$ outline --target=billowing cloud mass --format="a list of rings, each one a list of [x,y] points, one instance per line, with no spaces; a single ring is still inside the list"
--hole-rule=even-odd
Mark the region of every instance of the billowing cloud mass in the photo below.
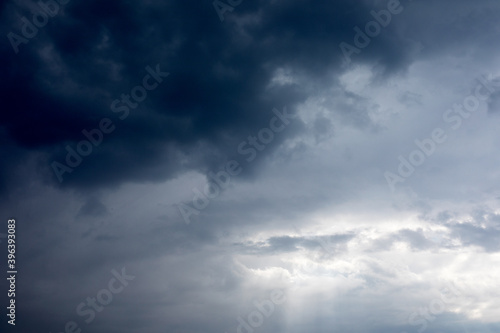
[[[0,3],[0,26],[4,35],[0,48],[0,194],[2,266],[7,273],[8,220],[15,219],[16,296],[7,296],[11,284],[2,284],[2,332],[119,332],[238,333],[293,332],[413,333],[500,332],[500,153],[500,65],[498,45],[500,2],[492,0],[367,0],[309,1],[299,0],[143,1],[11,0]],[[6,308],[15,299],[15,322]]]

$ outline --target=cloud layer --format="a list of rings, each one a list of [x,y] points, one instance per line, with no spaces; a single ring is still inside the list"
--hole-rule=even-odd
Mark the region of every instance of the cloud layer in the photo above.
[[[496,1],[403,0],[399,1],[228,1],[220,14],[210,0],[195,4],[182,1],[76,1],[60,2],[44,24],[33,19],[40,5],[30,1],[7,1],[0,5],[1,26],[5,36],[1,45],[0,208],[2,219],[16,218],[18,241],[18,332],[62,332],[68,324],[92,332],[397,332],[498,332],[500,205],[498,144],[500,73],[496,41],[500,6]],[[122,291],[114,293],[112,280],[123,269],[133,277]],[[437,128],[447,137],[427,151],[418,142],[429,142]],[[375,33],[367,29],[392,10],[391,19]],[[82,302],[96,315],[92,320],[77,311]],[[484,96],[470,112],[466,103],[479,92]],[[347,61],[341,44],[356,48]],[[39,22],[36,36],[25,36],[34,23]],[[401,179],[391,184],[386,177],[387,171]],[[27,41],[15,44],[11,32]],[[107,289],[114,299],[106,303]],[[87,299],[96,298],[96,309]],[[401,169],[414,169],[403,176]]]

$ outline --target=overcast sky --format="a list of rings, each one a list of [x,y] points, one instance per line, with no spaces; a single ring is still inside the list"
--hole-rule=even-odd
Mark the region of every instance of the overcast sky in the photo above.
[[[2,270],[7,271],[6,220],[16,218],[17,242],[16,327],[9,326],[3,309],[1,326],[8,332],[232,333],[301,332],[378,333],[500,333],[500,60],[499,56],[500,4],[497,0],[317,0],[127,1],[9,0],[0,3],[0,27],[4,37],[0,47],[0,198]],[[8,305],[6,282],[2,285],[2,308]]]

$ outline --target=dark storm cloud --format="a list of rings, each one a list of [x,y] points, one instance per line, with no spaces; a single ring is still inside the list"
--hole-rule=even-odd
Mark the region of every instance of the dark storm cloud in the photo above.
[[[60,9],[27,45],[21,43],[19,54],[14,54],[7,38],[2,46],[1,61],[10,66],[2,66],[0,90],[4,110],[0,128],[12,151],[4,153],[2,172],[4,187],[7,171],[26,154],[33,151],[43,152],[37,171],[57,185],[50,163],[54,161],[64,163],[67,144],[74,148],[79,141],[85,139],[80,131],[98,128],[101,118],[110,118],[116,127],[72,173],[64,173],[62,186],[88,187],[117,184],[129,180],[135,181],[165,179],[177,174],[180,170],[195,169],[205,172],[218,166],[228,157],[236,154],[236,146],[245,136],[266,125],[273,107],[287,106],[293,113],[297,104],[306,98],[308,91],[300,83],[268,87],[275,69],[290,68],[304,78],[311,78],[319,85],[333,82],[328,72],[339,71],[342,58],[338,45],[342,41],[352,42],[354,25],[364,25],[370,18],[371,3],[340,1],[333,6],[329,1],[320,1],[313,5],[305,1],[249,2],[241,5],[221,23],[210,1],[205,1],[196,6],[181,1],[132,3],[117,1],[71,1]],[[170,74],[158,88],[149,92],[146,100],[122,122],[110,109],[111,102],[142,82],[146,67],[157,65]],[[403,65],[405,49],[401,40],[390,32],[395,29],[390,25],[359,57],[358,61],[375,61],[392,70]],[[20,16],[32,17],[29,10],[10,2],[2,12],[3,31],[20,33]],[[298,127],[287,132],[277,143],[299,131]],[[363,114],[354,116],[354,122],[365,122]]]
[[[341,71],[342,56],[339,42],[353,43],[354,28],[372,20],[370,11],[385,9],[385,2],[320,1],[313,4],[303,1],[248,2],[240,5],[221,23],[210,1],[195,6],[181,1],[136,3],[88,1],[84,2],[70,1],[26,45],[21,43],[19,55],[14,53],[6,37],[1,47],[0,59],[2,63],[0,89],[3,110],[0,126],[3,142],[9,147],[2,151],[1,184],[6,191],[7,176],[26,154],[35,151],[43,152],[38,168],[45,179],[58,184],[49,163],[56,161],[64,162],[67,144],[73,147],[84,138],[81,131],[96,128],[101,118],[108,117],[117,125],[116,131],[104,137],[104,142],[71,173],[65,173],[63,186],[90,187],[132,181],[167,179],[188,168],[205,172],[222,164],[224,159],[235,154],[236,144],[244,137],[265,125],[272,108],[287,105],[293,113],[297,104],[304,100],[310,91],[299,83],[271,87],[267,86],[276,68],[288,68],[305,79],[312,79],[317,87],[334,82],[330,74]],[[490,1],[480,8],[475,8],[465,1],[458,1],[450,8],[445,1],[433,2],[423,1],[410,3],[402,2],[404,10],[353,60],[359,63],[367,62],[388,73],[403,69],[416,58],[412,45],[425,40],[424,57],[456,47],[458,40],[473,43],[477,49],[487,47],[492,32],[489,28],[498,9]],[[111,102],[141,82],[147,66],[157,65],[171,74],[156,90],[149,92],[147,99],[123,122],[110,109]],[[2,31],[20,33],[22,15],[32,19],[26,4],[8,2],[2,6]],[[367,115],[358,108],[339,104],[340,112],[354,124],[367,124]],[[294,135],[299,129],[295,128],[282,137]]]
[[[344,91],[338,76],[346,70],[339,42],[353,43],[354,28],[373,19],[369,11],[385,9],[388,1],[255,1],[245,0],[221,22],[210,1],[71,1],[15,55],[6,37],[0,47],[0,108],[0,195],[10,193],[15,200],[0,202],[3,212],[17,211],[23,243],[18,250],[23,267],[18,298],[25,332],[63,330],[64,323],[75,318],[75,305],[107,285],[110,270],[127,266],[139,281],[117,299],[88,330],[95,332],[129,332],[188,331],[221,332],[236,322],[236,307],[243,306],[242,285],[255,293],[252,271],[230,256],[257,257],[264,267],[273,265],[265,255],[344,254],[355,233],[324,234],[320,236],[293,236],[292,222],[302,227],[312,222],[310,215],[350,200],[361,204],[350,209],[356,213],[365,212],[366,195],[359,198],[354,186],[366,193],[378,212],[379,193],[371,193],[372,174],[363,173],[373,162],[364,150],[350,145],[354,137],[345,137],[345,158],[360,162],[338,166],[312,158],[300,164],[290,156],[311,149],[304,141],[282,150],[275,160],[283,159],[297,167],[281,170],[246,191],[244,185],[212,202],[197,221],[187,226],[178,215],[169,215],[165,207],[180,197],[163,193],[192,189],[186,179],[160,189],[155,206],[147,206],[151,188],[126,188],[136,199],[124,200],[120,191],[82,195],[47,189],[45,184],[75,189],[94,189],[132,182],[175,180],[177,175],[192,169],[204,173],[216,170],[228,159],[237,157],[237,144],[269,124],[273,107],[296,113],[300,105],[312,96],[332,94],[322,106],[326,109],[309,127],[317,142],[342,134],[342,125],[356,127],[362,135],[367,130],[378,130],[368,112],[376,106],[361,92]],[[376,79],[366,84],[374,85],[391,75],[403,73],[414,61],[469,48],[478,60],[491,53],[496,36],[489,26],[496,25],[499,9],[495,2],[447,1],[414,0],[401,2],[405,8],[369,45],[351,58],[354,64],[368,64]],[[96,129],[103,118],[110,118],[117,129],[103,137],[103,141],[60,185],[50,166],[53,161],[64,163],[67,145],[73,147],[84,138],[82,130]],[[476,217],[478,224],[456,223],[444,212],[440,217],[454,239],[498,252],[499,237],[497,219]],[[399,332],[404,328],[374,327],[364,318],[336,317],[318,310],[291,331],[327,332],[331,330],[369,332]],[[157,64],[168,75],[123,121],[109,106],[123,94],[129,94]],[[416,253],[437,247],[424,231],[404,229],[375,242],[375,250],[388,248],[396,242],[406,242]],[[1,31],[20,33],[20,16],[31,17],[25,0],[0,4]],[[259,159],[272,157],[271,153],[286,139],[296,137],[308,128],[298,118],[261,153]],[[363,305],[363,299],[351,296],[340,305],[355,312],[364,307],[376,317],[384,308]],[[409,90],[401,99],[407,105],[425,105],[425,98]],[[289,71],[295,80],[279,82],[274,75],[281,70]],[[258,161],[243,169],[247,175],[261,170]],[[288,233],[264,232],[285,227]],[[380,148],[381,160],[390,146]],[[325,160],[338,158],[324,151]],[[455,326],[442,331],[457,331]],[[272,331],[264,326],[260,332]],[[24,192],[15,188],[25,186]]]

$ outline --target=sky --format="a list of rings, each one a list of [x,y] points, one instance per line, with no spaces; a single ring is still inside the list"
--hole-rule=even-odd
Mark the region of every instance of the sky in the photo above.
[[[500,3],[494,0],[316,0],[127,1],[9,0],[0,2],[0,27],[4,37],[0,47],[0,241],[2,269],[8,278],[8,220],[15,220],[15,297],[8,296],[9,283],[1,282],[2,332],[239,333],[296,332],[327,333],[500,333],[500,135],[500,63],[498,46]],[[15,299],[15,326],[5,308]]]

